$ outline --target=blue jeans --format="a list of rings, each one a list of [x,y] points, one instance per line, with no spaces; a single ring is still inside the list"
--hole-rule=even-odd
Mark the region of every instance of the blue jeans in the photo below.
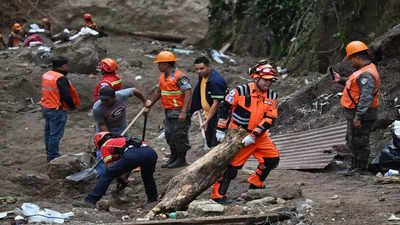
[[[105,173],[106,167],[105,163],[102,161],[97,165],[96,169],[97,173],[97,177],[99,177]],[[102,160],[101,155],[101,151],[98,149],[96,149],[96,161],[101,160]],[[112,132],[113,134],[117,134],[120,135],[123,131],[126,128],[124,128],[120,130],[113,130],[109,132]],[[96,124],[96,135],[99,131],[98,127]],[[123,136],[128,136],[128,133],[127,133]]]
[[[49,109],[42,106],[42,113],[45,120],[45,144],[46,148],[47,160],[49,162],[55,158],[60,157],[59,150],[59,143],[64,133],[64,129],[66,124],[67,118],[67,112],[61,109]]]
[[[145,146],[146,147],[133,148],[133,147],[126,150],[119,160],[106,169],[105,173],[99,178],[95,187],[88,195],[85,200],[94,204],[101,199],[106,192],[113,179],[117,178],[126,173],[131,171],[139,166],[141,167],[141,175],[148,201],[151,202],[158,200],[156,184],[154,180],[153,174],[155,170],[157,159],[157,154],[151,147]]]

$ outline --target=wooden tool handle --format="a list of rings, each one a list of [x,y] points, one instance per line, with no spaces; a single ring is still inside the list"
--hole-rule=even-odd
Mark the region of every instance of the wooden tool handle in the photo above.
[[[125,129],[121,134],[121,136],[124,136],[126,133],[130,128],[136,121],[144,112],[145,111],[145,107],[143,107],[140,112],[136,115]]]
[[[202,120],[201,113],[199,110],[198,115],[198,116],[200,124],[201,133],[203,138],[205,138],[205,131],[202,127],[203,121]]]

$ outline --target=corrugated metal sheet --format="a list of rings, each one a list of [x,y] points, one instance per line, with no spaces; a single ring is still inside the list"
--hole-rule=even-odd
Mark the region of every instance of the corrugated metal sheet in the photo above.
[[[301,132],[272,136],[271,138],[280,152],[280,163],[278,169],[320,169],[324,168],[333,160],[337,153],[333,150],[333,146],[341,145],[345,144],[346,128],[346,123],[341,122],[337,124],[321,128]],[[255,168],[259,162],[254,158],[250,158],[245,167]]]

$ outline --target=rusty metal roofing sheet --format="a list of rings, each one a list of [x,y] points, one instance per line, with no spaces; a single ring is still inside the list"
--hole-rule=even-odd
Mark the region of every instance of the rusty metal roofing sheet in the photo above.
[[[341,145],[345,144],[346,128],[346,123],[341,122],[337,124],[307,131],[271,136],[271,138],[280,152],[280,163],[278,169],[323,169],[333,160],[337,153],[333,150],[333,146]],[[255,158],[250,158],[245,167],[253,168],[256,167],[258,163]]]

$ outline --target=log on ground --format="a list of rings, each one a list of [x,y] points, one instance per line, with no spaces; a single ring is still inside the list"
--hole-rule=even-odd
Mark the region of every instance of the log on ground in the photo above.
[[[152,218],[156,215],[162,213],[181,210],[185,209],[185,207],[205,190],[208,188],[220,178],[232,159],[243,145],[241,144],[242,138],[248,134],[244,129],[236,129],[234,130],[229,130],[227,136],[223,142],[215,147],[205,155],[184,169],[177,175],[171,179],[167,186],[165,194],[161,200],[147,215],[147,217]]]

